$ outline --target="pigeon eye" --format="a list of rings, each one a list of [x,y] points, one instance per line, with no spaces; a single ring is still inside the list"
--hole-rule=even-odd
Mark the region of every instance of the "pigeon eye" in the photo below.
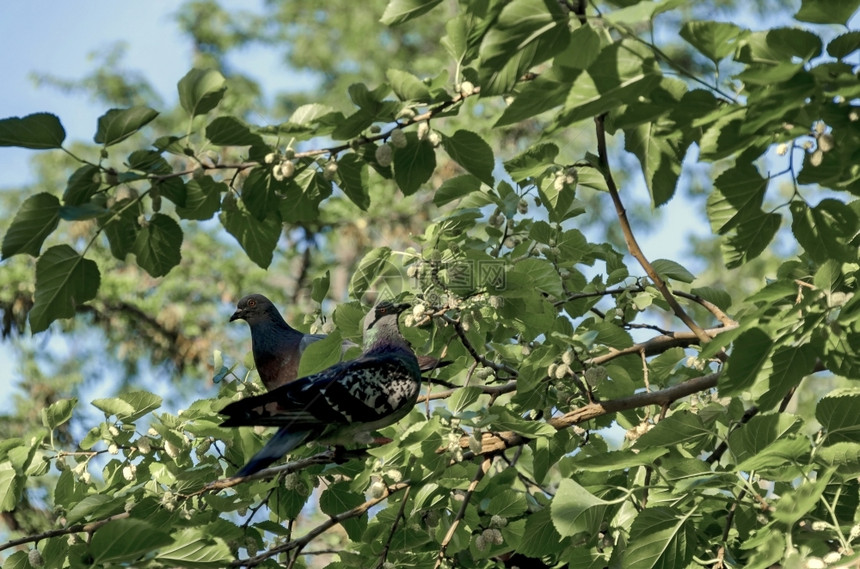
[[[250,299],[247,304],[249,307],[253,307],[256,306],[256,300],[252,299]]]

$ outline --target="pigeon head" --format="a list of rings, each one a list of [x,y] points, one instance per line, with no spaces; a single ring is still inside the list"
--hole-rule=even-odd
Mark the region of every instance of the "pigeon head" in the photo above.
[[[366,349],[381,345],[403,345],[405,341],[399,331],[398,324],[398,315],[410,306],[409,304],[384,301],[374,306],[366,316],[364,322],[364,344]]]
[[[277,321],[282,319],[277,309],[271,301],[263,295],[259,294],[251,294],[242,298],[238,301],[236,310],[230,317],[231,322],[239,319],[244,320],[253,326],[256,323],[264,322],[272,320]]]

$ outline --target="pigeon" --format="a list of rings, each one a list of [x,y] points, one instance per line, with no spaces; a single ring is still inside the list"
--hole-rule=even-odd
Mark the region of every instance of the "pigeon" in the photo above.
[[[222,427],[247,426],[278,426],[278,431],[256,455],[236,473],[235,477],[249,476],[268,466],[303,443],[315,440],[339,445],[367,441],[371,432],[399,421],[413,408],[420,390],[421,374],[416,356],[398,328],[398,316],[408,305],[384,301],[373,307],[364,320],[364,351],[358,358],[336,364],[318,373],[292,381],[267,393],[233,402],[220,411],[227,419],[221,423]]]
[[[312,343],[325,338],[325,334],[305,334],[291,327],[283,318],[275,305],[263,294],[250,294],[240,299],[229,321],[244,320],[249,324],[252,340],[252,352],[257,370],[266,389],[271,391],[296,379],[302,353]],[[418,356],[419,364],[422,371],[430,371],[448,365],[450,361],[441,361],[431,356]],[[358,346],[345,339],[341,347],[341,358],[351,348]]]

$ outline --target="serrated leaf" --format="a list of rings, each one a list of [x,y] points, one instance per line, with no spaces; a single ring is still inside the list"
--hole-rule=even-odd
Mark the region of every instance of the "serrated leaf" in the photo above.
[[[99,168],[94,165],[87,164],[80,167],[70,176],[65,190],[63,196],[63,203],[70,206],[79,205],[89,202],[90,198],[98,191],[101,185],[101,176]]]
[[[526,437],[534,438],[539,436],[544,437],[552,436],[556,433],[556,429],[549,424],[541,421],[530,420],[524,419],[515,415],[506,408],[497,406],[490,409],[490,413],[487,417],[487,421],[497,430],[509,430]]]
[[[596,508],[606,508],[610,503],[595,496],[571,479],[561,479],[551,504],[551,517],[555,528],[562,537],[569,537],[581,532],[592,530],[581,519]]]
[[[504,162],[504,166],[509,175],[516,181],[520,182],[526,179],[539,176],[545,172],[548,167],[552,165],[555,158],[558,155],[559,149],[554,143],[538,143],[520,154]]]
[[[529,66],[543,61],[564,49],[570,40],[568,16],[557,3],[550,0],[514,0],[505,4],[497,20],[483,39],[480,50],[482,65],[491,69],[500,69],[513,58],[529,49],[538,57],[530,57]]]
[[[257,220],[244,209],[239,208],[235,205],[226,207],[222,206],[222,211],[220,215],[221,223],[225,228],[239,243],[252,261],[262,268],[266,268],[271,264],[273,253],[281,233],[282,225],[276,214],[271,214],[262,220]]]
[[[350,200],[358,206],[361,210],[366,211],[370,205],[369,186],[369,173],[367,163],[359,158],[355,153],[349,153],[342,156],[338,161],[338,173],[341,183],[341,188]]]
[[[706,442],[714,437],[713,429],[706,426],[699,415],[688,411],[678,411],[660,421],[650,430],[637,439],[635,448],[656,447],[666,447],[678,444],[695,446]]]
[[[94,141],[105,146],[109,146],[120,142],[133,134],[158,116],[158,112],[146,106],[136,106],[125,109],[110,109],[98,119],[97,131],[94,137]]]
[[[766,249],[773,239],[782,221],[781,215],[774,212],[769,213],[759,212],[759,214],[743,220],[732,235],[725,241],[721,245],[727,268],[733,269],[757,257]]]
[[[746,330],[735,340],[725,368],[719,379],[719,391],[721,395],[726,396],[738,395],[751,387],[763,365],[769,359],[771,350],[773,346],[773,340],[764,330],[755,327]]]
[[[390,69],[385,73],[394,92],[400,100],[407,101],[430,102],[432,99],[428,86],[417,77],[408,72],[395,69]]]
[[[343,342],[339,333],[335,332],[319,340],[310,343],[302,352],[298,370],[298,377],[304,377],[323,370],[335,364],[341,360],[342,346]]]
[[[252,132],[248,125],[236,117],[228,116],[222,116],[214,119],[206,128],[206,136],[209,141],[218,146],[235,146],[264,145],[264,141],[259,135]]]
[[[44,252],[36,263],[36,284],[34,304],[29,314],[31,332],[36,333],[46,329],[50,323],[59,318],[68,318],[74,316],[76,306],[95,298],[100,282],[100,275],[96,262],[84,258],[68,245],[57,245]]]
[[[565,292],[561,278],[556,270],[550,262],[542,259],[528,258],[517,262],[513,270],[515,272],[520,273],[528,277],[535,290],[543,292],[557,298],[561,298],[565,296]]]
[[[404,23],[429,11],[437,5],[443,0],[390,0],[380,20],[383,25],[392,26]]]
[[[451,137],[443,136],[442,144],[449,156],[467,171],[488,185],[493,186],[493,178],[492,173],[494,166],[494,156],[491,148],[480,136],[472,132],[464,130],[458,130]]]
[[[820,400],[816,406],[815,416],[824,429],[826,434],[828,443],[843,442],[860,442],[860,415],[857,411],[860,407],[860,390],[851,388],[844,388],[833,391]]]
[[[226,82],[221,73],[213,69],[191,69],[178,83],[179,98],[181,106],[193,117],[207,112],[214,108],[220,101],[227,87]]]
[[[665,278],[668,278],[679,282],[690,283],[695,280],[695,276],[684,267],[675,261],[664,259],[657,259],[652,262],[652,266],[658,274]]]
[[[850,18],[857,10],[860,5],[860,0],[802,0],[800,9],[793,17],[799,21],[821,24],[839,24],[847,27]]]
[[[0,464],[0,512],[9,512],[15,509],[21,496],[23,485],[20,478],[18,478],[12,465],[6,461]]]
[[[670,451],[666,448],[648,448],[635,452],[631,450],[622,450],[603,453],[598,455],[588,456],[579,455],[573,458],[572,464],[576,469],[588,472],[600,472],[617,470],[646,465],[652,466],[657,459]]]
[[[91,494],[86,496],[73,506],[66,515],[67,523],[71,524],[88,518],[93,519],[103,516],[108,516],[122,509],[122,504],[118,503],[114,498],[103,494]]]
[[[311,297],[314,302],[322,303],[328,293],[330,286],[330,271],[327,270],[324,276],[318,277],[313,280],[311,288]]]
[[[673,508],[664,507],[646,508],[638,514],[630,529],[630,537],[623,555],[623,567],[670,569],[687,566],[692,559],[696,548],[696,526],[688,520],[694,510],[688,510],[684,513]]]
[[[118,260],[125,261],[126,257],[132,250],[139,228],[138,220],[143,211],[143,207],[140,201],[132,198],[117,201],[113,206],[114,215],[99,219],[99,223],[108,239],[111,252]]]
[[[334,516],[350,510],[360,505],[365,501],[363,496],[350,490],[348,481],[331,484],[320,496],[319,503],[321,511],[330,516]],[[341,524],[351,539],[358,541],[367,525],[367,514],[346,520]]]
[[[800,244],[813,260],[821,264],[831,258],[849,262],[857,259],[857,248],[850,243],[857,233],[858,217],[850,207],[836,199],[828,198],[820,201],[814,208],[810,208],[802,201],[791,202],[792,222],[792,231]]]
[[[860,31],[849,31],[835,38],[828,43],[827,48],[827,53],[833,57],[843,59],[860,48]]]
[[[729,447],[738,464],[761,456],[769,446],[780,440],[788,440],[801,427],[801,422],[797,417],[789,415],[771,415],[758,415],[749,420],[743,428],[733,430],[728,436]]]
[[[461,198],[473,192],[481,190],[481,182],[477,177],[468,174],[446,179],[439,187],[434,194],[433,201],[434,205],[440,207],[450,202]]]
[[[662,125],[658,122],[647,122],[636,127],[625,129],[625,149],[633,153],[638,158],[654,207],[660,206],[668,202],[674,194],[681,171],[681,166],[688,144],[684,139],[683,132],[673,124]]]
[[[157,212],[149,219],[148,224],[139,230],[131,250],[136,256],[137,264],[154,277],[160,277],[168,273],[174,266],[178,265],[181,259],[180,251],[183,238],[183,233],[179,225],[172,217]]]
[[[36,113],[21,117],[12,117],[0,120],[0,146],[12,146],[33,149],[50,149],[61,148],[66,134],[64,129],[58,117],[49,113]]]
[[[44,240],[57,228],[59,221],[60,201],[54,196],[47,193],[39,193],[29,197],[21,205],[4,237],[2,245],[2,258],[6,259],[16,254],[25,253],[38,258]]]
[[[227,184],[220,182],[216,182],[209,176],[194,177],[185,184],[186,197],[184,206],[177,206],[176,211],[180,218],[194,220],[209,220],[220,207],[222,194],[228,191]]]
[[[180,530],[173,535],[173,543],[163,546],[155,558],[172,567],[186,567],[194,569],[215,569],[227,566],[233,559],[232,552],[222,536],[210,535],[205,532],[209,528],[194,527]]]
[[[682,27],[679,35],[709,59],[716,63],[732,53],[737,48],[742,29],[732,23],[711,21],[691,21],[685,23]]]
[[[431,176],[436,166],[434,147],[426,140],[418,140],[415,133],[406,133],[407,145],[402,148],[395,147],[393,153],[393,162],[394,178],[404,195],[410,195],[416,192]]]
[[[359,298],[365,294],[370,288],[373,283],[385,270],[389,264],[388,260],[391,254],[391,249],[387,247],[380,247],[372,250],[363,257],[356,270],[352,275],[349,286],[350,295],[355,298]]]
[[[68,421],[71,417],[74,409],[78,402],[77,398],[71,398],[69,399],[62,399],[53,403],[49,406],[41,411],[42,424],[49,429],[54,429]]]
[[[448,402],[447,409],[456,416],[463,412],[466,408],[478,400],[480,396],[483,392],[481,388],[474,386],[467,386],[455,390],[454,393]]]
[[[140,556],[174,542],[171,536],[149,523],[139,519],[129,518],[111,521],[101,527],[92,537],[89,550],[94,564],[118,563],[134,561]]]
[[[810,344],[805,344],[801,346],[782,346],[775,350],[771,358],[772,370],[768,379],[768,389],[759,398],[757,403],[760,409],[765,410],[777,405],[791,389],[797,386],[804,377],[814,371],[818,351]]]
[[[716,190],[708,199],[707,210],[712,229],[717,232],[723,234],[736,227],[743,221],[755,216],[760,212],[768,182],[762,177],[751,163],[746,162],[737,165],[721,174],[714,182]]]
[[[529,538],[523,540],[517,550],[522,555],[539,558],[545,555],[550,555],[560,550],[567,545],[562,545],[562,539],[556,530],[551,515],[550,507],[546,507],[528,516],[524,534]]]

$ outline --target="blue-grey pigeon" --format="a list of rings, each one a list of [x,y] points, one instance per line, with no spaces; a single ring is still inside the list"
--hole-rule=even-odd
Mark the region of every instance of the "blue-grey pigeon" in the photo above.
[[[413,408],[420,390],[421,374],[416,356],[398,328],[398,315],[409,305],[381,302],[371,309],[364,321],[364,351],[357,359],[338,363],[318,373],[295,380],[265,394],[246,398],[226,406],[220,413],[229,417],[220,426],[278,426],[278,431],[256,455],[236,473],[237,477],[248,476],[266,467],[303,443],[314,440],[336,444],[344,444],[366,440],[368,433],[398,421]]]
[[[250,325],[254,361],[264,386],[270,391],[296,379],[302,353],[310,344],[326,337],[322,334],[305,334],[291,327],[283,318],[275,305],[263,294],[250,294],[240,299],[229,321],[244,320]],[[441,361],[431,356],[418,356],[419,366],[422,371],[429,371],[449,364],[449,361]],[[357,346],[346,339],[341,346],[342,356],[351,347]]]

